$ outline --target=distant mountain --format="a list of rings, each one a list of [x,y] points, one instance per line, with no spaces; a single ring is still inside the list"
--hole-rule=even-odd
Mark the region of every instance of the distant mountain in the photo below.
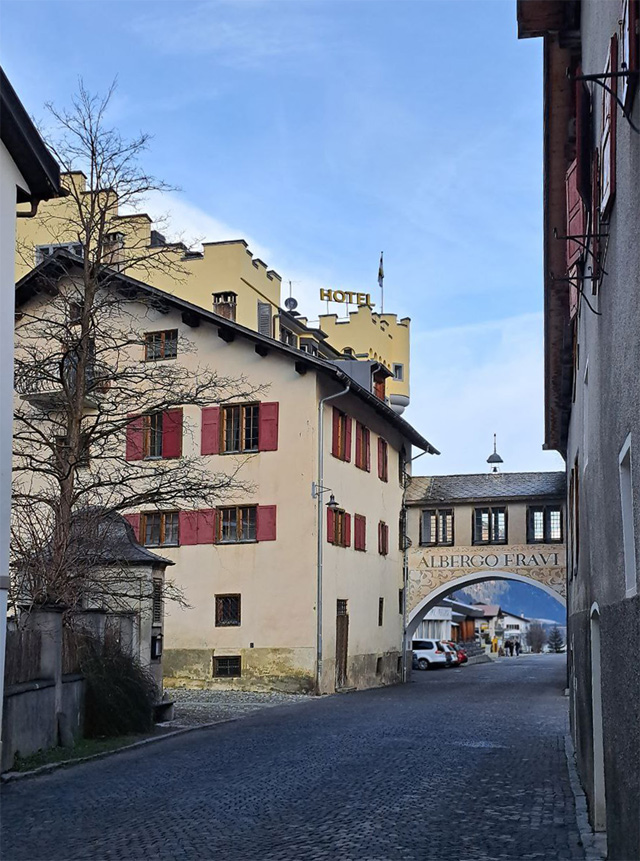
[[[546,626],[555,624],[566,626],[566,612],[563,606],[540,588],[516,581],[496,580],[474,585],[456,593],[459,599],[468,603],[480,602],[485,603],[498,604],[505,610],[515,615],[523,615],[529,619],[538,619]]]

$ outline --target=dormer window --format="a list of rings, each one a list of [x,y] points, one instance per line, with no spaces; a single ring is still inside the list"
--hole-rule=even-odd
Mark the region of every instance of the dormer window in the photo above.
[[[373,374],[373,392],[376,397],[385,402],[386,394],[386,376],[382,371],[378,371]]]
[[[237,294],[232,291],[225,291],[212,294],[213,302],[213,312],[220,316],[232,321],[236,321]]]

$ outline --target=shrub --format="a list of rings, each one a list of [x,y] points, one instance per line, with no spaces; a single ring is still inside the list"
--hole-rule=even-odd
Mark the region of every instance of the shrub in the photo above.
[[[85,726],[84,735],[89,738],[106,737],[149,731],[153,724],[153,706],[157,698],[156,686],[153,677],[134,657],[123,651],[115,638],[107,635],[102,642],[90,637],[85,638],[80,654],[80,668],[85,680]]]

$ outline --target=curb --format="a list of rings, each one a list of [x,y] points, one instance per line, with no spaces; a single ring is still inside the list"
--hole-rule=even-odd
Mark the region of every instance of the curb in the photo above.
[[[588,815],[587,799],[582,787],[575,762],[575,752],[571,736],[567,733],[564,737],[565,751],[570,783],[575,802],[577,826],[584,849],[586,861],[606,861],[607,855],[607,841],[606,832],[594,832],[589,822]]]
[[[35,777],[51,773],[58,770],[91,761],[102,759],[151,744],[158,743],[171,738],[193,732],[236,721],[241,718],[233,717],[195,726],[179,729],[157,736],[148,738],[110,750],[84,757],[66,760],[41,766],[35,769],[24,772],[14,772],[10,771],[0,775],[0,783],[7,783]]]

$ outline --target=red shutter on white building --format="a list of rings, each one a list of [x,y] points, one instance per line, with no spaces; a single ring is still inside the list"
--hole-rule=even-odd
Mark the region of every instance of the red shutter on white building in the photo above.
[[[126,429],[126,461],[143,460],[143,416],[130,416],[130,421]]]
[[[198,512],[193,510],[191,511],[179,511],[179,545],[194,545],[198,544]]]
[[[566,176],[566,231],[568,236],[584,237],[585,232],[584,225],[584,206],[577,187],[577,160],[574,160],[569,167]],[[567,269],[569,269],[580,258],[582,251],[582,247],[577,241],[569,239],[566,244]]]
[[[266,402],[259,405],[259,451],[274,451],[278,449],[279,402]]]
[[[363,515],[356,514],[354,517],[354,550],[365,551],[366,549],[366,519]]]
[[[197,544],[213,544],[215,540],[215,533],[216,509],[205,509],[197,511]]]
[[[140,533],[141,517],[140,513],[131,513],[129,514],[125,514],[124,517],[132,527],[137,541],[140,542]]]
[[[584,204],[585,209],[587,212],[591,201],[591,152],[592,148],[591,97],[590,92],[584,81],[576,81],[575,97],[576,101],[576,186]],[[581,75],[582,71],[579,65],[576,70],[576,75]]]
[[[327,539],[328,543],[335,544],[335,518],[334,511],[331,507],[327,507]]]
[[[182,454],[182,442],[183,412],[182,408],[166,410],[163,414],[162,435],[162,458],[179,458]]]
[[[334,406],[332,417],[332,455],[338,459],[340,456],[340,426],[341,412]]]
[[[344,459],[347,463],[351,461],[352,433],[352,424],[353,422],[350,416],[345,416],[344,420],[345,424],[345,446]]]
[[[207,407],[202,409],[201,414],[201,455],[219,454],[220,446],[220,407]]]
[[[259,505],[257,509],[256,528],[256,537],[258,541],[265,541],[276,540],[276,531],[277,509],[277,505],[271,505],[265,506]]]
[[[602,101],[602,125],[600,141],[601,198],[600,209],[603,215],[607,215],[615,195],[616,179],[616,132],[617,104],[612,94],[603,90]],[[617,70],[617,34],[611,37],[609,53],[605,69],[605,74],[615,74]],[[613,93],[617,95],[617,78],[606,78],[607,84]]]
[[[350,547],[351,543],[351,516],[349,513],[345,513],[344,518],[345,516],[345,538],[344,547]]]

